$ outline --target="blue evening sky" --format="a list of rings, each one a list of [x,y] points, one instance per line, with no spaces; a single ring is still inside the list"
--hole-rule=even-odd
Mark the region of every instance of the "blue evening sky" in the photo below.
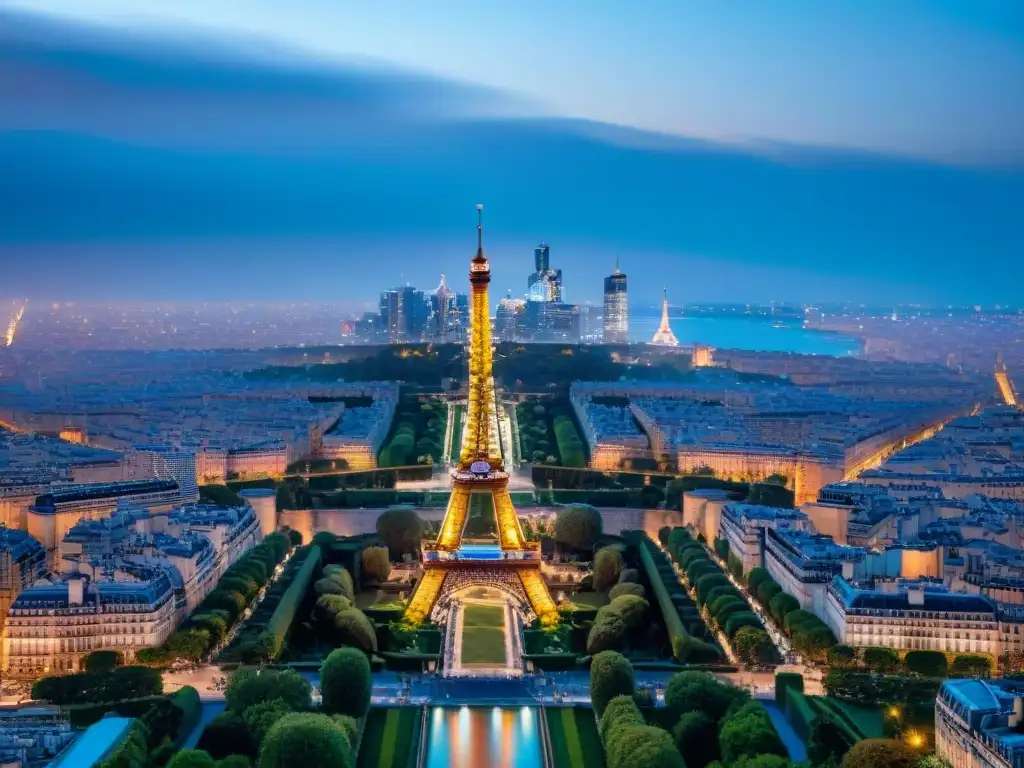
[[[683,0],[438,1],[244,0],[0,0],[0,161],[9,182],[0,186],[0,293],[46,296],[365,298],[401,278],[428,288],[443,270],[459,285],[472,244],[472,204],[484,201],[497,287],[523,293],[534,241],[549,240],[573,301],[598,297],[601,277],[619,254],[636,298],[654,298],[664,282],[680,300],[828,299],[1013,302],[1024,273],[1024,2],[989,0],[694,2]]]

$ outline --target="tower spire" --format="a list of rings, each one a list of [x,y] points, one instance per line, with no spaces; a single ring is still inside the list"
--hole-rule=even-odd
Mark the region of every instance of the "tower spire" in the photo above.
[[[476,206],[478,217],[477,234],[478,232],[478,254],[482,253],[482,218],[483,204],[478,203]]]
[[[616,258],[615,269],[615,273],[616,275],[621,274],[620,269],[619,257],[617,254]]]
[[[678,346],[679,344],[670,326],[669,319],[669,308],[667,296],[667,286],[665,286],[663,294],[663,301],[661,322],[652,340],[651,344],[666,346]]]

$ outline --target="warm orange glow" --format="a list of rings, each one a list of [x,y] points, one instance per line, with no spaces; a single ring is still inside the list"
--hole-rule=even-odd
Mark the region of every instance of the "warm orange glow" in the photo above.
[[[924,746],[925,742],[925,738],[920,732],[914,731],[909,731],[906,735],[906,740],[909,745],[914,748],[920,748]]]

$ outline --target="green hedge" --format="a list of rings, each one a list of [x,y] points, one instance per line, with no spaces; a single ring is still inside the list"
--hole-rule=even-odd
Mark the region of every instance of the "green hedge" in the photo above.
[[[301,567],[295,575],[273,613],[263,634],[272,638],[274,651],[271,657],[274,661],[280,656],[287,634],[304,599],[313,576],[318,570],[321,559],[320,547],[312,546]]]
[[[817,714],[802,691],[792,686],[788,686],[783,690],[782,703],[788,720],[805,743],[809,740]]]
[[[121,717],[138,718],[147,712],[158,702],[164,700],[165,696],[159,695],[130,699],[112,703],[80,704],[62,707],[62,711],[68,714],[70,724],[75,728],[86,728],[102,719],[106,714],[113,712]]]

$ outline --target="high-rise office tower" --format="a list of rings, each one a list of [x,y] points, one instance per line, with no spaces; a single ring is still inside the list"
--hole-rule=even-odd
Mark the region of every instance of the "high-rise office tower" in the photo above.
[[[528,297],[530,301],[553,302],[562,302],[562,273],[560,269],[551,269],[550,263],[549,245],[542,243],[535,250],[535,272],[528,277]]]
[[[613,344],[628,343],[628,308],[627,275],[621,272],[617,261],[615,272],[604,279],[604,298],[603,337],[604,343]]]
[[[387,339],[391,343],[419,342],[427,329],[427,323],[430,313],[430,307],[424,293],[409,285],[387,290],[381,294],[379,306],[382,324],[387,330]]]
[[[546,243],[542,243],[535,248],[535,270],[538,274],[546,271],[550,268],[549,247]]]

